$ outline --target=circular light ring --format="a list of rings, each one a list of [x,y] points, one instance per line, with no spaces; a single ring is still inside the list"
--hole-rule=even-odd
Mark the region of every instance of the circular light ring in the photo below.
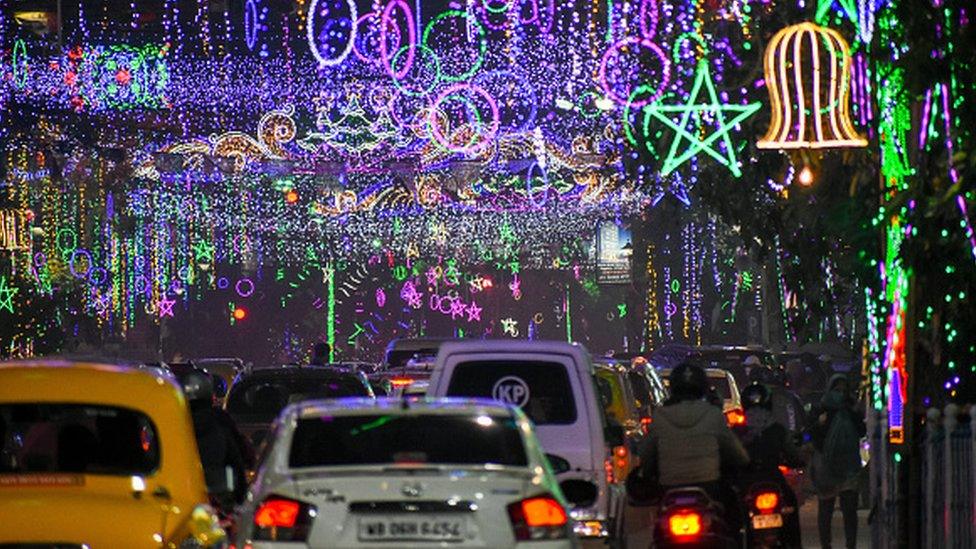
[[[630,101],[630,92],[625,96],[618,95],[612,88],[608,80],[607,71],[612,58],[619,56],[619,52],[623,49],[637,46],[648,49],[658,58],[661,63],[662,71],[661,80],[657,87],[653,87],[655,94],[648,99],[630,103],[635,107],[641,107],[657,100],[663,93],[670,80],[670,73],[671,61],[657,44],[647,39],[634,37],[630,37],[616,43],[605,52],[601,60],[599,74],[601,84],[607,96],[619,104],[624,105]]]
[[[676,64],[680,64],[684,57],[681,54],[681,46],[687,41],[696,42],[701,49],[702,58],[707,57],[710,51],[710,50],[706,42],[702,36],[695,32],[690,31],[682,34],[677,37],[672,47],[672,59]]]
[[[106,269],[99,267],[89,269],[88,278],[89,283],[94,286],[99,286],[103,284],[107,281],[108,277],[108,272]]]
[[[526,102],[530,105],[530,111],[525,121],[520,127],[511,129],[514,133],[520,133],[525,131],[534,126],[538,113],[537,96],[535,87],[528,79],[512,70],[507,70],[501,69],[480,74],[472,80],[472,83],[485,87],[485,80],[499,76],[510,76],[517,80],[520,86],[519,91],[528,91],[528,97]],[[495,102],[500,102],[497,97]]]
[[[27,83],[28,73],[27,69],[28,65],[28,59],[26,45],[23,39],[17,39],[14,44],[12,51],[12,70],[11,74],[14,85],[19,89],[23,89]]]
[[[537,162],[533,162],[528,168],[525,179],[526,185],[526,192],[527,198],[531,206],[538,208],[543,208],[548,201],[549,180],[548,171],[541,167]],[[542,198],[542,202],[536,202],[532,195],[539,193],[533,193],[532,186],[532,175],[534,170],[538,169],[540,171],[543,177],[544,185],[541,190]]]
[[[217,288],[223,290],[228,288],[229,286],[229,280],[225,277],[220,277],[219,279],[218,277],[216,284]]]
[[[369,38],[369,34],[359,31],[359,27],[367,20],[379,18],[380,24],[383,22],[382,14],[378,12],[369,12],[360,16],[356,23],[357,31],[357,38]],[[382,58],[378,59],[370,58],[365,53],[360,52],[355,40],[353,42],[353,53],[361,62],[376,64],[383,64]],[[396,32],[395,43],[398,48],[401,38],[402,40],[401,32],[398,26],[393,25],[393,28]],[[380,34],[380,40],[385,40],[385,34],[381,29]]]
[[[405,0],[394,0],[385,7],[382,15],[380,25],[380,51],[381,63],[388,73],[396,80],[404,78],[412,67],[414,61],[412,49],[410,51],[402,73],[395,72],[392,66],[387,45],[386,34],[388,26],[392,24],[399,31],[399,26],[394,24],[392,17],[394,10],[399,8],[405,16],[408,36],[408,43],[403,47],[411,47],[417,45],[416,23],[410,7]]]
[[[350,28],[348,38],[344,48],[338,55],[333,58],[326,58],[322,56],[315,38],[315,28],[316,10],[320,2],[325,0],[313,0],[308,11],[308,17],[306,23],[306,31],[308,43],[312,53],[318,62],[320,67],[336,66],[342,63],[352,51],[356,37],[356,22],[358,18],[358,12],[354,0],[345,0],[349,11],[349,18],[346,20],[349,24]]]
[[[39,268],[45,266],[47,263],[47,256],[42,252],[36,252],[33,257],[33,263],[35,267]]]
[[[656,0],[642,0],[639,9],[639,24],[641,35],[644,39],[650,40],[655,37],[659,23],[659,19],[658,6]],[[648,20],[650,17],[650,23]]]
[[[76,232],[70,228],[61,228],[56,234],[56,238],[55,240],[58,250],[63,253],[72,251],[76,249],[78,237]],[[63,245],[63,235],[71,235],[71,242],[70,246]]]
[[[439,85],[442,78],[440,59],[436,52],[423,44],[410,46],[403,46],[396,52],[391,60],[390,67],[392,71],[395,68],[397,61],[404,52],[408,52],[407,64],[412,66],[417,56],[415,54],[413,50],[418,50],[429,55],[433,61],[435,75],[428,88],[417,90],[411,90],[400,82],[406,77],[406,73],[402,76],[393,78],[394,85],[402,92],[407,95],[413,97],[426,97]]]
[[[448,10],[439,14],[426,25],[422,37],[421,43],[426,46],[435,25],[448,18],[461,18],[466,19],[469,23],[473,23],[479,35],[479,55],[477,60],[466,73],[458,75],[447,75],[442,73],[442,77],[445,82],[456,82],[470,80],[480,69],[485,60],[487,49],[487,34],[485,28],[474,16],[459,10]]]
[[[71,252],[69,263],[69,270],[75,278],[86,278],[93,267],[93,262],[92,257],[89,251],[84,249],[76,249]],[[84,272],[77,271],[75,266],[77,259],[81,255],[85,256],[87,260],[86,262],[87,266]]]
[[[443,90],[434,103],[433,108],[438,109],[452,95],[462,92],[469,92],[481,96],[488,103],[491,113],[491,121],[488,132],[482,135],[480,144],[458,147],[453,144],[443,135],[443,131],[436,125],[431,125],[432,135],[434,140],[451,152],[462,153],[475,153],[496,136],[499,126],[499,112],[497,102],[488,92],[481,87],[473,84],[455,84]]]
[[[490,0],[481,0],[477,6],[483,23],[492,30],[497,31],[505,30],[510,24],[512,18],[506,17],[502,23],[494,23],[490,20],[492,16],[499,16],[509,11],[512,6],[512,0],[507,0],[505,6],[501,8],[494,8],[490,7]]]
[[[248,278],[239,279],[235,285],[235,290],[238,295],[243,298],[250,297],[254,292],[255,286],[252,280]]]
[[[469,118],[467,122],[459,125],[452,131],[448,141],[456,146],[452,149],[444,147],[448,152],[467,152],[474,153],[476,149],[469,149],[478,139],[478,130],[482,126],[481,113],[469,98],[463,98],[459,100],[465,104],[466,108],[473,118]],[[443,114],[444,123],[441,129],[442,136],[446,130],[451,131],[451,123],[449,115],[440,110],[432,110],[427,116],[435,115],[439,113]],[[458,147],[452,139],[463,131],[472,131],[466,145]],[[440,141],[435,139],[435,144],[443,147]],[[433,137],[434,130],[430,129],[429,134]],[[434,119],[428,118],[428,123],[432,123]]]
[[[151,285],[149,279],[144,276],[140,276],[135,279],[135,286],[136,293],[144,293],[149,294],[151,290]]]
[[[252,51],[256,45],[257,41],[258,25],[258,17],[256,0],[246,0],[244,8],[244,33],[245,43],[248,49]]]

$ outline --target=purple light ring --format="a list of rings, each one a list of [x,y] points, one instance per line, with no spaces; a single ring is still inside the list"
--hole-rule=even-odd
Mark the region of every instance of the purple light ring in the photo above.
[[[452,94],[462,91],[469,91],[482,96],[488,103],[492,114],[490,131],[482,135],[479,143],[459,148],[450,143],[437,125],[431,123],[432,137],[449,151],[460,153],[476,153],[497,134],[500,125],[498,105],[494,98],[482,87],[472,84],[459,83],[445,88],[434,102],[433,108],[439,110],[439,106]]]
[[[601,60],[599,74],[601,84],[605,93],[618,104],[623,105],[629,104],[633,107],[641,107],[655,101],[662,96],[665,89],[670,80],[670,61],[661,48],[648,39],[629,37],[612,45],[604,54]],[[622,97],[616,94],[611,87],[607,78],[607,68],[614,53],[623,48],[634,44],[650,49],[662,63],[662,75],[661,82],[655,89],[655,94],[647,100],[631,102],[630,94],[626,97]]]
[[[486,5],[489,0],[483,0],[477,3],[477,8],[481,16],[482,23],[491,30],[498,31],[505,30],[511,20],[509,17],[507,12],[511,9],[512,5],[511,1],[508,2],[508,8],[498,11],[489,10]],[[493,23],[490,19],[491,16],[501,16],[503,13],[505,16],[505,22],[500,24]]]
[[[77,248],[71,252],[69,263],[69,270],[74,277],[79,279],[87,277],[87,276],[93,267],[93,261],[90,252],[82,248]],[[75,263],[77,255],[85,255],[87,259],[87,268],[82,274],[75,270]]]
[[[243,298],[249,297],[254,293],[255,287],[253,282],[248,278],[239,279],[235,285],[235,290],[238,295]],[[242,290],[242,283],[247,282],[249,290],[246,291]]]
[[[393,0],[384,9],[380,24],[380,54],[382,65],[389,75],[398,80],[404,78],[412,67],[414,61],[413,46],[417,45],[416,27],[414,17],[409,5],[403,0]],[[411,48],[408,53],[408,57],[402,72],[401,73],[395,72],[392,66],[388,49],[386,45],[386,30],[388,25],[392,23],[392,13],[398,6],[406,16],[408,32],[408,40],[407,47]]]
[[[639,10],[639,17],[641,37],[649,41],[655,37],[659,22],[658,6],[656,0],[642,0]],[[648,14],[653,22],[653,25],[648,25]]]
[[[357,37],[361,37],[368,39],[369,35],[364,32],[359,32],[358,29],[362,23],[368,19],[379,17],[382,25],[382,14],[375,12],[369,12],[359,17],[356,23],[357,31]],[[355,41],[353,47],[353,54],[364,63],[377,64],[383,64],[382,59],[375,59],[368,57],[363,53],[359,51]],[[396,45],[394,49],[399,49],[399,44],[402,37],[402,34],[398,26],[392,25],[396,32]],[[385,41],[385,35],[381,29],[380,39]]]

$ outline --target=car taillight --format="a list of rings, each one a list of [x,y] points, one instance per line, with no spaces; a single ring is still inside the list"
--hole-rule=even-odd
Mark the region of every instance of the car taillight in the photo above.
[[[615,481],[614,466],[611,458],[607,458],[604,463],[604,467],[606,475],[606,480],[608,484],[613,484]]]
[[[755,498],[755,507],[762,513],[770,513],[776,508],[779,502],[779,495],[774,492],[764,492],[758,494]]]
[[[613,473],[615,479],[621,479],[626,478],[629,466],[629,452],[626,446],[616,446],[613,451]]]
[[[654,422],[652,417],[642,417],[640,420],[641,429],[644,434],[648,433],[650,425]]]
[[[255,528],[254,539],[262,541],[306,541],[311,528],[312,520],[316,514],[316,508],[309,504],[278,496],[270,496],[261,503],[255,511],[253,520]]]
[[[567,537],[567,528],[568,518],[565,510],[559,501],[548,495],[541,495],[510,504],[507,508],[514,532],[517,541],[524,541],[554,539],[562,539]]]
[[[779,470],[784,476],[789,474],[792,470],[790,468],[784,465],[779,465],[778,468]]]
[[[685,537],[696,536],[700,534],[702,530],[702,518],[700,514],[692,511],[682,512],[673,514],[669,517],[668,522],[669,530],[672,535],[678,537]]]
[[[405,387],[413,384],[415,380],[413,378],[403,377],[390,378],[390,382],[393,387]]]
[[[727,422],[729,426],[738,426],[745,425],[746,421],[746,417],[742,409],[735,408],[728,411],[726,413]]]

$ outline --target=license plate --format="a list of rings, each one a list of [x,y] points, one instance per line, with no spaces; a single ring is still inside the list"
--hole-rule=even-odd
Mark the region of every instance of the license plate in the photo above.
[[[360,541],[460,541],[464,539],[466,532],[464,519],[429,517],[396,517],[398,518],[368,519],[360,519],[358,526],[358,536]]]
[[[757,530],[762,529],[777,528],[782,527],[783,523],[782,515],[778,514],[768,514],[764,515],[756,515],[752,517],[752,527]]]

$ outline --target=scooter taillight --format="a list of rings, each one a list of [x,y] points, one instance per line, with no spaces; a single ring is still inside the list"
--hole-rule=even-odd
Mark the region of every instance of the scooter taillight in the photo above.
[[[755,508],[764,514],[769,513],[775,510],[779,503],[779,495],[775,492],[763,492],[756,495],[755,500]]]
[[[680,538],[690,538],[700,535],[702,531],[702,517],[699,513],[692,511],[683,511],[672,514],[668,519],[668,527],[671,535]]]

